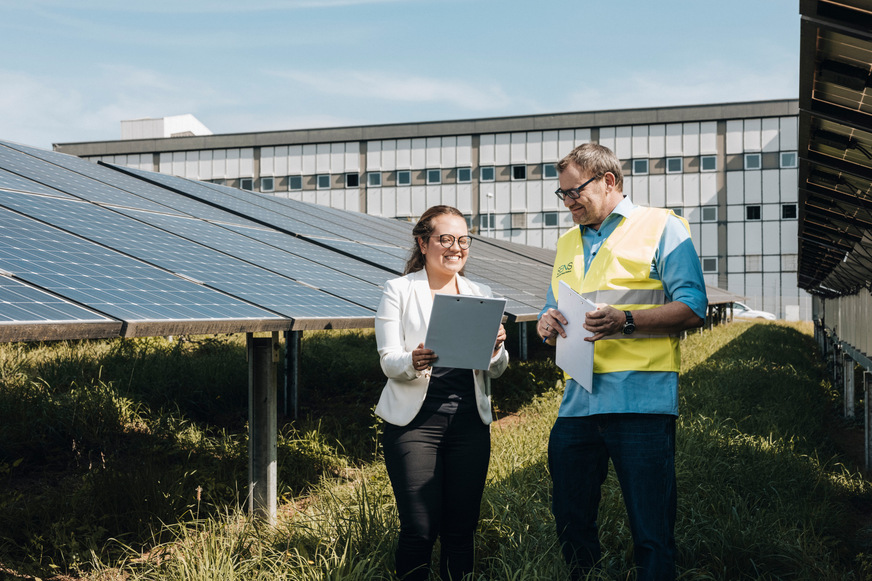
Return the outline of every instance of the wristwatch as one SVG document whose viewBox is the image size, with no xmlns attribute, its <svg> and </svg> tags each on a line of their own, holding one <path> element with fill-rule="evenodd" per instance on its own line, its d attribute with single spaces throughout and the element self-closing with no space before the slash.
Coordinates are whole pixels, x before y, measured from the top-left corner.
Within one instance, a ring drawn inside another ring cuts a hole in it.
<svg viewBox="0 0 872 581">
<path fill-rule="evenodd" d="M 622 334 L 627 335 L 632 334 L 636 329 L 633 317 L 630 311 L 624 311 L 626 317 L 626 321 L 623 326 L 622 330 Z"/>
</svg>

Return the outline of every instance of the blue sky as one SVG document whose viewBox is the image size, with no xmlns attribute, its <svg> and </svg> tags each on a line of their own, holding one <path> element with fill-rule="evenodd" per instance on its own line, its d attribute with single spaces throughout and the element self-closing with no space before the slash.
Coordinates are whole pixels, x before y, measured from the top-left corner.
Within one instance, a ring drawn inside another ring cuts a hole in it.
<svg viewBox="0 0 872 581">
<path fill-rule="evenodd" d="M 49 149 L 52 143 L 119 139 L 121 120 L 192 113 L 214 133 L 225 133 L 424 121 L 789 98 L 798 97 L 799 6 L 797 0 L 606 0 L 243 0 L 151 0 L 0 0 L 0 33 L 5 48 L 0 63 L 0 138 Z"/>
</svg>

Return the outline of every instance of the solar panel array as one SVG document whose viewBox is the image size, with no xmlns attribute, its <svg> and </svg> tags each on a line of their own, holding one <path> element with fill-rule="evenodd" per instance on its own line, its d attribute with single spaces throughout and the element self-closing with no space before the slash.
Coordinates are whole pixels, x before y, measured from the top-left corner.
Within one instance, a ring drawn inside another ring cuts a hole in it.
<svg viewBox="0 0 872 581">
<path fill-rule="evenodd" d="M 361 327 L 372 326 L 384 282 L 402 272 L 412 241 L 411 224 L 166 175 L 103 164 L 94 164 L 73 156 L 0 141 L 0 342 L 127 336 L 165 335 Z M 485 283 L 508 300 L 507 316 L 518 321 L 533 319 L 543 304 L 553 253 L 476 237 L 466 273 L 471 279 Z"/>
</svg>

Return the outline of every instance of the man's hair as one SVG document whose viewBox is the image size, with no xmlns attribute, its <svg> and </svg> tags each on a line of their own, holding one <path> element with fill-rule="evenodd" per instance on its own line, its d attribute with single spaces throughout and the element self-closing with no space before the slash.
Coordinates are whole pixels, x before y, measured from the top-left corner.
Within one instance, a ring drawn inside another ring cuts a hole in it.
<svg viewBox="0 0 872 581">
<path fill-rule="evenodd" d="M 453 207 L 445 205 L 439 205 L 428 208 L 422 215 L 412 231 L 414 238 L 414 244 L 404 269 L 403 275 L 422 270 L 425 266 L 426 260 L 424 255 L 421 251 L 418 242 L 419 239 L 425 242 L 432 235 L 434 228 L 432 222 L 434 218 L 444 215 L 453 215 L 465 219 L 463 213 L 459 210 Z M 459 274 L 464 275 L 464 269 L 460 269 Z"/>
<path fill-rule="evenodd" d="M 623 185 L 623 179 L 620 160 L 609 148 L 595 143 L 586 143 L 576 147 L 557 163 L 557 170 L 562 173 L 570 164 L 575 164 L 584 172 L 589 173 L 598 178 L 602 177 L 605 173 L 612 173 L 615 177 L 615 186 L 618 191 L 622 191 Z"/>
</svg>

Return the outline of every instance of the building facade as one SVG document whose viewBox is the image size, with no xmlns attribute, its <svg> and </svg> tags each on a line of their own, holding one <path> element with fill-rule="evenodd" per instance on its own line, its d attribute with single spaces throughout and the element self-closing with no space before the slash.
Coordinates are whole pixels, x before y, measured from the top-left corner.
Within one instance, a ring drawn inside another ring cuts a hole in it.
<svg viewBox="0 0 872 581">
<path fill-rule="evenodd" d="M 466 215 L 471 229 L 478 234 L 553 249 L 560 234 L 572 225 L 571 217 L 553 191 L 558 187 L 555 163 L 575 146 L 592 140 L 613 149 L 624 165 L 624 192 L 637 204 L 669 208 L 688 219 L 707 283 L 746 297 L 749 305 L 789 320 L 811 319 L 811 298 L 797 287 L 798 218 L 797 147 L 798 101 L 786 100 L 713 105 L 590 112 L 439 122 L 54 145 L 55 149 L 90 159 L 217 183 L 383 217 L 414 220 L 431 204 L 453 204 Z"/>
</svg>

